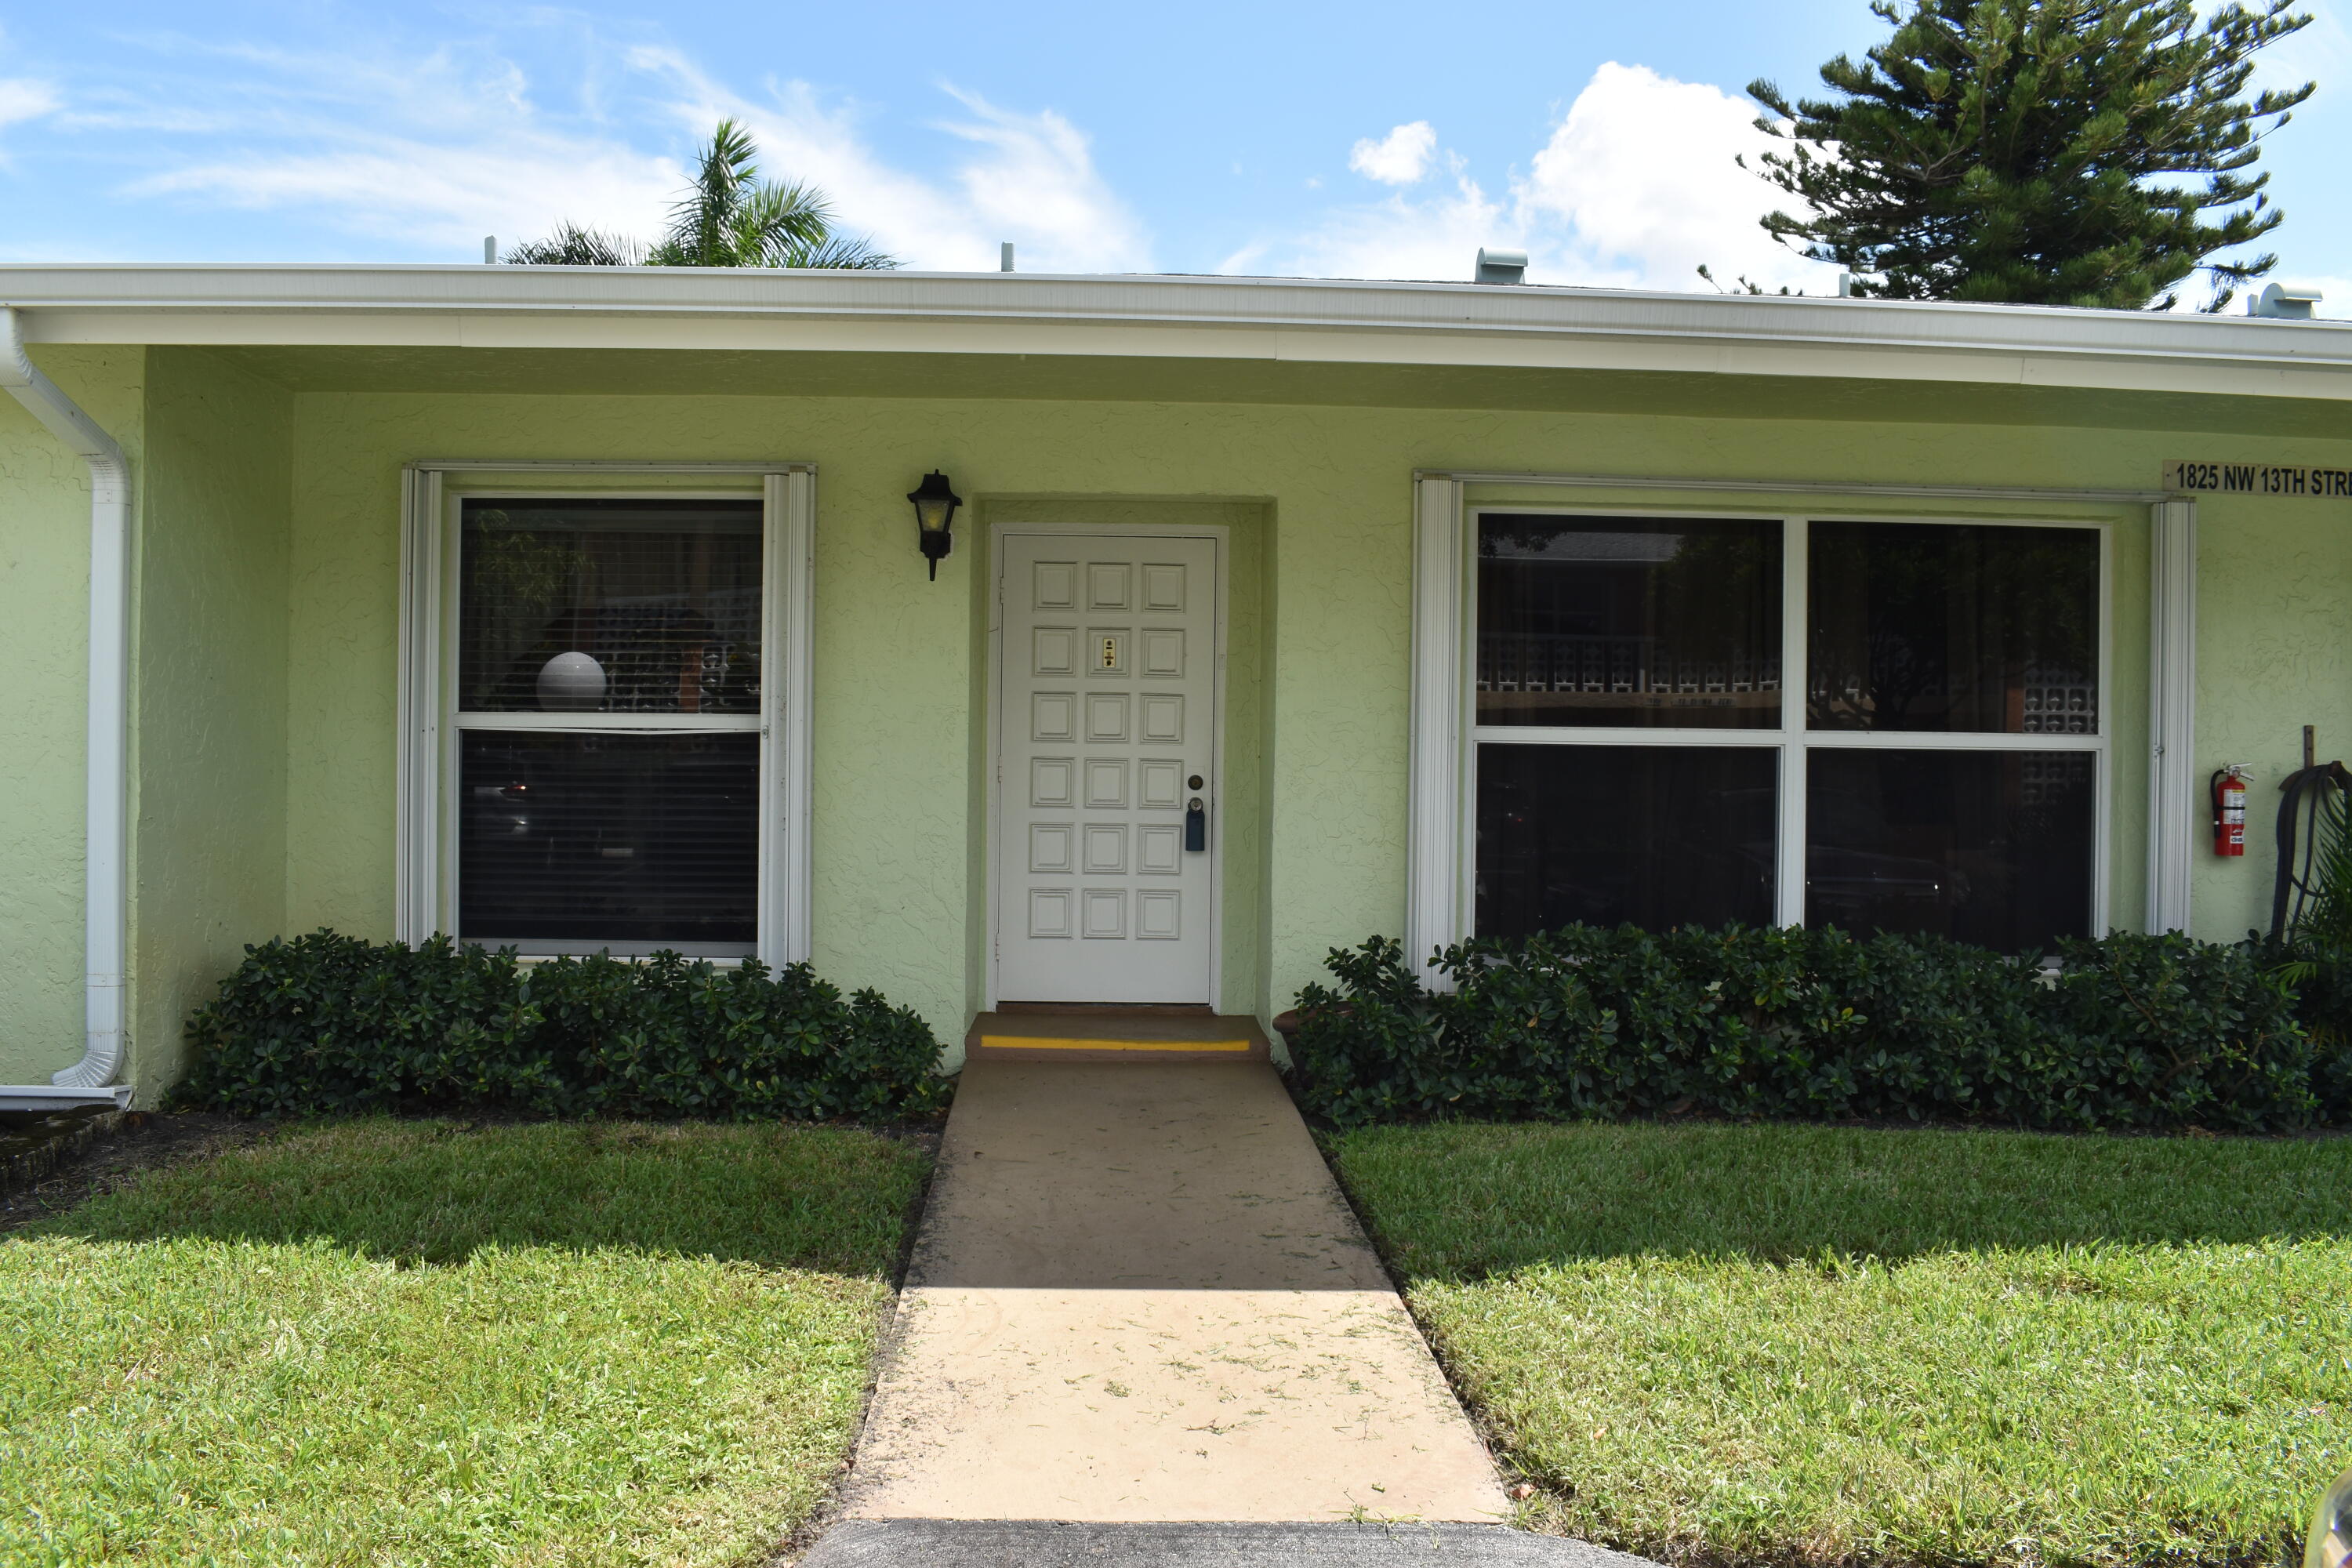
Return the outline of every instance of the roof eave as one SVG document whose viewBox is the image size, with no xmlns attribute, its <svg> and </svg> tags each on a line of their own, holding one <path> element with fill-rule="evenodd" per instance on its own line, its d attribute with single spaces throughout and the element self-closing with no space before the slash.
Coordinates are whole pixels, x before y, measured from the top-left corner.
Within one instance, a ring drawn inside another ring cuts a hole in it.
<svg viewBox="0 0 2352 1568">
<path fill-rule="evenodd" d="M 99 264 L 0 267 L 0 301 L 21 309 L 35 341 L 583 347 L 866 348 L 879 352 L 1031 353 L 1423 363 L 1610 366 L 1645 348 L 1662 351 L 1656 369 L 2126 385 L 2278 395 L 2352 396 L 2352 323 L 1953 303 L 1331 279 L 660 268 Z"/>
</svg>

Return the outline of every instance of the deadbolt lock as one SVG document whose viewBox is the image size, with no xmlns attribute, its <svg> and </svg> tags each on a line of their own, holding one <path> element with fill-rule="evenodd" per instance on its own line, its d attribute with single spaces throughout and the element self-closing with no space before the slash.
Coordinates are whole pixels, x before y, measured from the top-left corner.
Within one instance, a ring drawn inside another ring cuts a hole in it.
<svg viewBox="0 0 2352 1568">
<path fill-rule="evenodd" d="M 1188 782 L 1188 787 L 1194 790 L 1198 790 L 1203 787 L 1203 779 L 1202 775 L 1196 773 L 1190 775 Z"/>
</svg>

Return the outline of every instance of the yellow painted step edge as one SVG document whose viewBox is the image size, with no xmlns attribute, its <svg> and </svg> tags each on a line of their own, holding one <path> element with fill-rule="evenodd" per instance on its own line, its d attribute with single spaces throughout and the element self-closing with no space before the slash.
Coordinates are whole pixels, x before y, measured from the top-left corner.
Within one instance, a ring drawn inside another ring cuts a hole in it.
<svg viewBox="0 0 2352 1568">
<path fill-rule="evenodd" d="M 982 1048 L 1185 1052 L 1244 1053 L 1251 1049 L 1254 1042 L 1244 1039 L 1209 1041 L 1177 1040 L 1089 1039 L 1005 1035 L 982 1035 L 980 1043 Z"/>
</svg>

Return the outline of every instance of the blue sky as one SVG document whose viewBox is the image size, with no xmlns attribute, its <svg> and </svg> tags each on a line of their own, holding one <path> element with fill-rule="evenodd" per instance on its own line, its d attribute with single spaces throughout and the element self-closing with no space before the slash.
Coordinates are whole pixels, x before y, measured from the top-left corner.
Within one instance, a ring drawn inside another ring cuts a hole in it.
<svg viewBox="0 0 2352 1568">
<path fill-rule="evenodd" d="M 1863 0 L 1691 0 L 1673 7 L 1216 4 L 1153 7 L 1059 5 L 0 5 L 0 260 L 478 261 L 482 235 L 526 237 L 565 217 L 641 234 L 656 228 L 695 142 L 723 112 L 751 122 L 771 172 L 815 180 L 849 226 L 919 268 L 993 268 L 999 240 L 1017 242 L 1023 270 L 1150 270 L 1461 279 L 1480 243 L 1528 247 L 1536 281 L 1704 289 L 1694 267 L 1818 289 L 1830 279 L 1756 230 L 1771 193 L 1730 161 L 1755 139 L 1741 87 L 1759 74 L 1801 90 L 1823 58 L 1883 36 Z M 2271 79 L 2318 79 L 2323 90 L 2271 144 L 2282 279 L 2326 288 L 2328 315 L 2352 314 L 2352 223 L 2341 168 L 2352 143 L 2352 0 L 2309 0 L 2317 22 L 2265 64 Z"/>
</svg>

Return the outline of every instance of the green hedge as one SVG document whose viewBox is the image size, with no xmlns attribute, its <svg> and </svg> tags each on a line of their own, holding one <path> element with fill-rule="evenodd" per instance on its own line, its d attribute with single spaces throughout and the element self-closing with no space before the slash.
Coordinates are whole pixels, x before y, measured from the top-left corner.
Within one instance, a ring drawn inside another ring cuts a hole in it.
<svg viewBox="0 0 2352 1568">
<path fill-rule="evenodd" d="M 1399 942 L 1379 938 L 1328 959 L 1339 985 L 1307 987 L 1292 1047 L 1296 1088 L 1303 1107 L 1338 1125 L 1436 1118 L 1572 1120 L 1666 1116 L 1970 1122 L 2058 1129 L 2284 1131 L 2352 1121 L 2352 1054 L 2342 1031 L 2304 1029 L 2273 951 L 2128 934 L 2061 943 L 2059 973 L 1937 937 L 1883 935 L 1860 940 L 1833 930 L 1683 929 L 1665 933 L 1574 926 L 1519 941 L 1478 940 L 1444 950 L 1437 964 L 1458 988 L 1433 994 L 1408 967 Z"/>
<path fill-rule="evenodd" d="M 848 999 L 802 963 L 774 973 L 754 961 L 730 970 L 664 953 L 639 963 L 599 956 L 523 963 L 514 954 L 435 940 L 421 946 L 371 942 L 323 931 L 257 947 L 188 1022 L 192 1072 L 181 1093 L 184 1103 L 253 1116 L 412 1109 L 494 1108 L 566 1116 L 880 1121 L 932 1110 L 946 1100 L 936 1037 L 919 1016 L 866 990 Z"/>
</svg>

